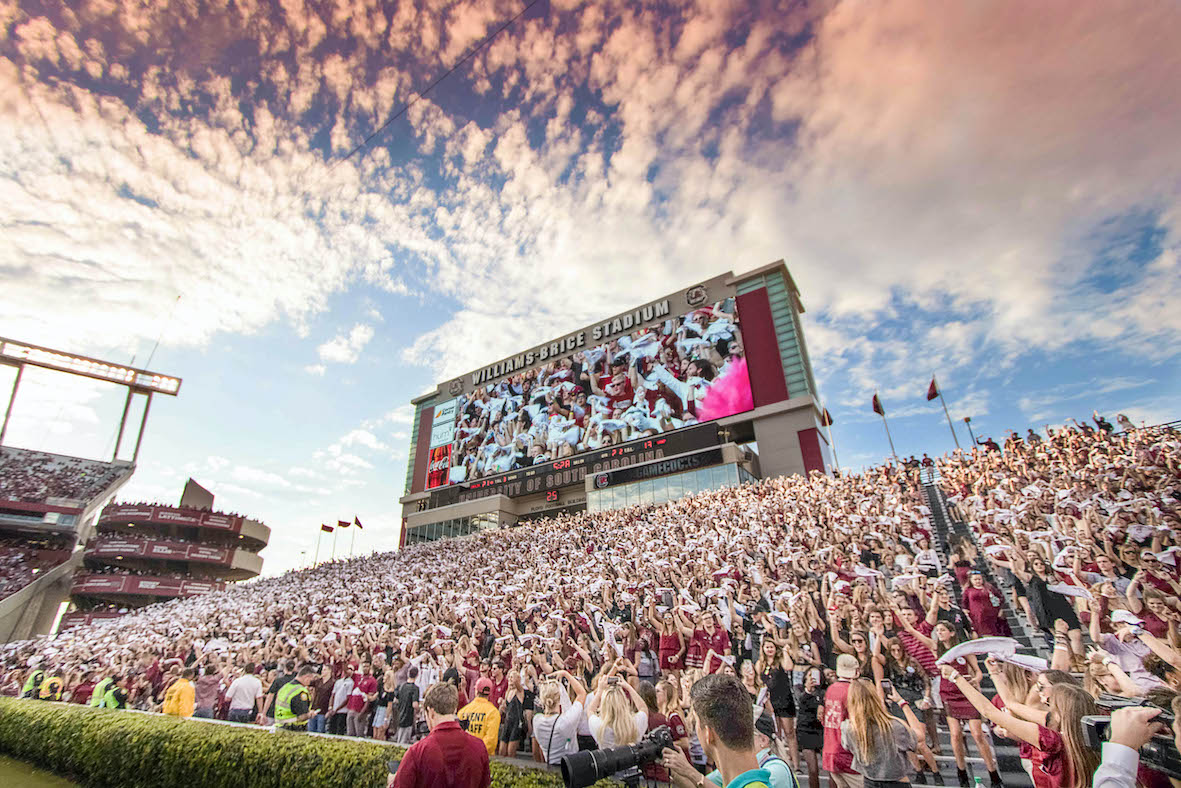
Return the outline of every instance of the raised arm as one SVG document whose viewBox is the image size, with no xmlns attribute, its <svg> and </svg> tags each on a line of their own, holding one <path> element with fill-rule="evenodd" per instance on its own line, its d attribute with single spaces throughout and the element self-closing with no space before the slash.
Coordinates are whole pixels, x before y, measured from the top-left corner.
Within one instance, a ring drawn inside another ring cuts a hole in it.
<svg viewBox="0 0 1181 788">
<path fill-rule="evenodd" d="M 997 708 L 967 679 L 950 665 L 942 665 L 941 672 L 943 679 L 950 682 L 959 689 L 979 713 L 995 726 L 1002 727 L 1007 730 L 1011 738 L 1015 738 L 1037 747 L 1039 742 L 1039 725 Z"/>
</svg>

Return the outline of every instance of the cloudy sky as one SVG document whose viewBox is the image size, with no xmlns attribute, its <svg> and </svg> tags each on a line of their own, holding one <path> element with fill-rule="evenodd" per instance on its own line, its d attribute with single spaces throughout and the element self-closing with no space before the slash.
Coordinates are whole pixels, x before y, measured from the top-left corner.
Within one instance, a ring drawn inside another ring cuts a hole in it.
<svg viewBox="0 0 1181 788">
<path fill-rule="evenodd" d="M 1181 333 L 1181 6 L 1171 0 L 1061 0 L 972 3 L 749 0 L 543 0 L 359 152 L 347 155 L 477 43 L 528 5 L 526 0 L 189 0 L 0 0 L 0 334 L 155 368 L 185 378 L 180 397 L 154 403 L 139 471 L 125 491 L 128 497 L 173 500 L 189 475 L 214 490 L 222 507 L 255 514 L 274 528 L 267 573 L 298 565 L 320 522 L 359 515 L 366 525 L 358 550 L 395 545 L 413 397 L 447 377 L 707 277 L 785 259 L 803 292 L 809 346 L 844 466 L 878 462 L 889 450 L 869 398 L 880 390 L 900 454 L 952 448 L 944 415 L 922 395 L 937 371 L 954 418 L 970 415 L 978 435 L 1105 412 L 1158 423 L 1178 416 Z M 30 373 L 21 392 L 9 444 L 90 456 L 110 453 L 122 400 L 116 389 Z"/>
</svg>

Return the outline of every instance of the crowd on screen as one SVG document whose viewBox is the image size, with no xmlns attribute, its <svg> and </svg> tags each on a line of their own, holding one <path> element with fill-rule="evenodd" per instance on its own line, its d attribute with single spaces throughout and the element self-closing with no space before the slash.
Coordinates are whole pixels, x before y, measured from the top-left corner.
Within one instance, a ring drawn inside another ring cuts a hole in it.
<svg viewBox="0 0 1181 788">
<path fill-rule="evenodd" d="M 1178 634 L 1181 550 L 1181 439 L 1172 429 L 1113 430 L 1072 426 L 952 453 L 936 461 L 953 508 L 971 527 L 943 560 L 919 477 L 921 465 L 886 465 L 853 475 L 772 478 L 652 506 L 564 517 L 302 570 L 214 594 L 150 606 L 126 616 L 3 648 L 5 693 L 17 694 L 35 671 L 63 676 L 66 696 L 81 701 L 99 679 L 117 679 L 116 705 L 158 710 L 186 668 L 195 671 L 194 715 L 269 723 L 276 691 L 305 665 L 315 668 L 307 726 L 313 730 L 411 742 L 424 733 L 420 698 L 435 683 L 456 684 L 467 729 L 495 752 L 557 763 L 567 752 L 638 740 L 649 729 L 668 724 L 678 750 L 648 769 L 648 778 L 683 780 L 684 768 L 709 768 L 689 712 L 690 690 L 705 674 L 733 673 L 773 725 L 762 758 L 782 757 L 801 782 L 817 788 L 822 771 L 840 787 L 935 779 L 942 731 L 948 731 L 959 783 L 969 785 L 969 757 L 978 758 L 993 785 L 1001 784 L 993 746 L 1004 737 L 1020 745 L 1023 762 L 1037 786 L 1091 786 L 1100 754 L 1081 746 L 1080 722 L 1106 694 L 1146 699 L 1170 708 L 1181 685 L 1181 639 Z M 1049 660 L 982 647 L 1009 634 L 1008 607 L 1047 637 Z M 1147 771 L 1141 783 L 1160 786 L 1159 777 Z"/>
<path fill-rule="evenodd" d="M 100 494 L 122 476 L 128 474 L 130 466 L 83 459 L 13 448 L 0 448 L 0 500 L 38 503 L 50 498 L 89 500 Z"/>
<path fill-rule="evenodd" d="M 470 480 L 641 438 L 748 409 L 750 396 L 741 335 L 733 297 L 654 326 L 479 388 L 460 398 L 453 445 L 451 481 Z M 707 398 L 712 387 L 718 389 L 712 399 Z"/>
</svg>

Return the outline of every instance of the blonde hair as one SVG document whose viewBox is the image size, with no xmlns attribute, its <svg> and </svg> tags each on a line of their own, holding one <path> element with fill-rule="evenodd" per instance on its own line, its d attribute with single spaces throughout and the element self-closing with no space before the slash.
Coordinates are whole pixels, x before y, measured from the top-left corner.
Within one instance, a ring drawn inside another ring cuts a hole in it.
<svg viewBox="0 0 1181 788">
<path fill-rule="evenodd" d="M 561 696 L 560 685 L 555 681 L 547 681 L 542 687 L 540 691 L 539 698 L 541 702 L 542 713 L 547 714 L 553 714 L 558 712 L 560 708 Z"/>
<path fill-rule="evenodd" d="M 600 704 L 599 716 L 604 727 L 612 731 L 615 745 L 632 745 L 639 741 L 640 733 L 637 729 L 635 717 L 636 712 L 630 699 L 617 685 L 607 687 Z"/>
<path fill-rule="evenodd" d="M 892 746 L 892 720 L 871 683 L 863 678 L 850 683 L 847 700 L 848 714 L 861 762 L 873 762 L 878 749 L 883 746 Z"/>
<path fill-rule="evenodd" d="M 669 680 L 663 680 L 659 682 L 658 687 L 662 687 L 665 695 L 665 705 L 658 710 L 667 717 L 674 712 L 680 714 L 682 713 L 679 696 L 680 692 L 677 683 Z"/>
</svg>

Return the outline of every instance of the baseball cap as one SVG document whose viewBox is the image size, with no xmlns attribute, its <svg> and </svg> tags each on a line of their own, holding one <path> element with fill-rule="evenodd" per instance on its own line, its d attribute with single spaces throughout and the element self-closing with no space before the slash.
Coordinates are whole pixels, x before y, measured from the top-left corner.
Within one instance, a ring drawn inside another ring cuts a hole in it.
<svg viewBox="0 0 1181 788">
<path fill-rule="evenodd" d="M 836 672 L 839 678 L 846 679 L 853 679 L 860 673 L 860 666 L 857 660 L 854 656 L 847 654 L 843 654 L 838 657 L 836 664 Z"/>
<path fill-rule="evenodd" d="M 474 694 L 478 696 L 482 694 L 489 694 L 493 688 L 493 684 L 491 680 L 486 678 L 480 678 L 476 683 L 474 689 Z"/>
<path fill-rule="evenodd" d="M 1111 612 L 1111 619 L 1116 622 L 1127 623 L 1133 625 L 1143 625 L 1144 621 L 1128 611 L 1121 609 Z"/>
<path fill-rule="evenodd" d="M 762 712 L 756 714 L 755 721 L 755 730 L 769 738 L 774 739 L 777 734 L 774 717 L 768 712 L 760 707 L 756 707 L 756 712 Z"/>
</svg>

